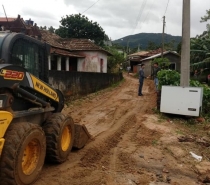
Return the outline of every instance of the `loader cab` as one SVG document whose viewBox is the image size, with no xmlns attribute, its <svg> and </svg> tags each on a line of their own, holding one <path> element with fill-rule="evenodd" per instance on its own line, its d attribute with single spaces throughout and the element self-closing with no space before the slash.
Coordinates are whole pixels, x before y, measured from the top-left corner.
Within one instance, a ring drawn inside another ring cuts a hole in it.
<svg viewBox="0 0 210 185">
<path fill-rule="evenodd" d="M 48 82 L 48 65 L 47 58 L 49 54 L 50 48 L 50 46 L 40 41 L 21 33 L 1 32 L 0 33 L 0 64 L 2 63 L 16 65 L 20 66 L 26 69 L 32 74 L 37 77 L 46 82 Z"/>
</svg>

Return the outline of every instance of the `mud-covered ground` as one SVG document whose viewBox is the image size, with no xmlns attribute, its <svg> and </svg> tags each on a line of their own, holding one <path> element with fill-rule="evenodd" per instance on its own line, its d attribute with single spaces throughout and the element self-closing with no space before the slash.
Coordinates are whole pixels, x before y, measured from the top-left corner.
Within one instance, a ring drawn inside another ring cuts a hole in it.
<svg viewBox="0 0 210 185">
<path fill-rule="evenodd" d="M 192 135 L 197 138 L 206 134 L 210 131 L 209 125 L 190 123 L 187 119 L 167 118 L 153 112 L 156 105 L 156 96 L 153 81 L 149 80 L 145 81 L 143 92 L 144 96 L 141 97 L 137 96 L 138 80 L 130 76 L 125 76 L 125 81 L 118 86 L 101 91 L 70 103 L 65 108 L 63 112 L 72 116 L 75 122 L 85 124 L 93 138 L 82 150 L 73 150 L 66 162 L 60 165 L 45 165 L 41 176 L 35 185 L 133 185 L 162 185 L 166 184 L 179 185 L 196 185 L 200 184 L 203 177 L 201 173 L 205 174 L 208 169 L 210 154 L 209 147 L 204 146 L 194 140 L 186 142 L 181 142 L 177 139 L 181 136 L 194 134 Z M 202 162 L 197 162 L 190 154 L 191 151 L 198 155 L 202 156 Z"/>
</svg>

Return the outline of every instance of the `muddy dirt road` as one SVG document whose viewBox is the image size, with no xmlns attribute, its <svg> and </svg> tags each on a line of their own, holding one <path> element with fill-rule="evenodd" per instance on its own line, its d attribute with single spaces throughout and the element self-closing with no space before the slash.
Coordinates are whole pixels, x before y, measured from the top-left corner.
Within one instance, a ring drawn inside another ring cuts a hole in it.
<svg viewBox="0 0 210 185">
<path fill-rule="evenodd" d="M 195 185 L 199 184 L 195 171 L 193 166 L 197 164 L 189 154 L 189 151 L 199 152 L 197 145 L 179 143 L 177 139 L 179 129 L 177 125 L 164 120 L 160 120 L 159 116 L 154 114 L 152 109 L 156 106 L 156 97 L 153 82 L 149 80 L 145 82 L 143 90 L 144 96 L 142 97 L 137 96 L 138 80 L 126 75 L 125 81 L 117 87 L 108 89 L 98 93 L 93 94 L 85 98 L 76 101 L 65 108 L 64 113 L 72 116 L 75 122 L 85 124 L 93 138 L 82 150 L 74 150 L 69 156 L 68 161 L 60 165 L 52 165 L 46 164 L 40 178 L 34 185 L 130 185 L 159 185 L 163 184 L 184 185 Z"/>
</svg>

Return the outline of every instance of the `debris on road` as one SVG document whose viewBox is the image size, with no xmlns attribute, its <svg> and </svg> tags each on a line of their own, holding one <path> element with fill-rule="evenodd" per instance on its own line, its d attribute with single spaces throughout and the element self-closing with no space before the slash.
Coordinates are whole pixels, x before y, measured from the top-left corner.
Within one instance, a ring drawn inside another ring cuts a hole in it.
<svg viewBox="0 0 210 185">
<path fill-rule="evenodd" d="M 179 142 L 193 142 L 197 139 L 193 136 L 189 135 L 190 136 L 182 136 L 178 137 Z"/>
<path fill-rule="evenodd" d="M 202 156 L 199 156 L 192 152 L 189 152 L 192 156 L 194 158 L 198 161 L 201 161 L 202 160 Z"/>
</svg>

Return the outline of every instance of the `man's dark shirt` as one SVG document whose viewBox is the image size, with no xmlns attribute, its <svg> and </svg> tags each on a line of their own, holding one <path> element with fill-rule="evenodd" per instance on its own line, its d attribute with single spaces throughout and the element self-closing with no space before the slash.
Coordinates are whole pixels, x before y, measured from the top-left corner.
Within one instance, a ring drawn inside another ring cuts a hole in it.
<svg viewBox="0 0 210 185">
<path fill-rule="evenodd" d="M 145 78 L 144 74 L 144 70 L 142 69 L 140 69 L 139 72 L 139 82 L 143 82 L 144 78 Z"/>
<path fill-rule="evenodd" d="M 154 67 L 153 70 L 153 72 L 151 76 L 154 76 L 152 77 L 157 78 L 157 74 L 161 69 L 158 67 Z"/>
</svg>

